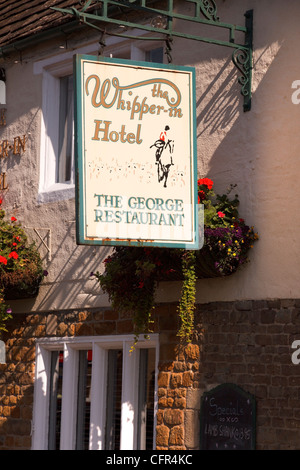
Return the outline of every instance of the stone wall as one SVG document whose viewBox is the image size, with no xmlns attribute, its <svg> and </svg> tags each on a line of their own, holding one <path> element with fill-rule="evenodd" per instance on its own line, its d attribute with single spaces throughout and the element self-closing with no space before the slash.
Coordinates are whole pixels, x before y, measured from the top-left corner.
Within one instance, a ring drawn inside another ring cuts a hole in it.
<svg viewBox="0 0 300 470">
<path fill-rule="evenodd" d="M 203 392 L 223 383 L 234 383 L 256 397 L 256 448 L 272 450 L 281 449 L 300 449 L 300 366 L 292 363 L 292 342 L 300 337 L 300 300 L 282 300 L 228 302 L 199 305 L 196 316 L 197 333 L 193 344 L 178 348 L 175 342 L 169 342 L 167 347 L 169 356 L 161 357 L 158 385 L 159 404 L 157 434 L 157 445 L 159 449 L 199 449 L 200 435 L 199 436 L 201 396 Z"/>
<path fill-rule="evenodd" d="M 158 306 L 155 312 L 154 332 L 160 332 L 160 353 L 158 383 L 158 406 L 156 436 L 157 449 L 199 450 L 199 419 L 202 393 L 220 384 L 228 382 L 238 385 L 255 396 L 257 408 L 257 449 L 300 449 L 300 365 L 293 365 L 291 358 L 293 351 L 291 347 L 293 341 L 300 338 L 300 300 L 272 300 L 266 301 L 247 301 L 203 304 L 197 306 L 196 319 L 196 333 L 192 344 L 179 346 L 176 334 L 176 304 L 166 304 Z M 14 316 L 3 338 L 7 348 L 7 364 L 0 365 L 0 450 L 30 449 L 35 362 L 35 339 L 39 337 L 52 336 L 108 335 L 132 333 L 132 320 L 108 309 L 96 309 L 92 311 L 73 311 L 53 312 L 27 315 L 19 314 Z"/>
</svg>

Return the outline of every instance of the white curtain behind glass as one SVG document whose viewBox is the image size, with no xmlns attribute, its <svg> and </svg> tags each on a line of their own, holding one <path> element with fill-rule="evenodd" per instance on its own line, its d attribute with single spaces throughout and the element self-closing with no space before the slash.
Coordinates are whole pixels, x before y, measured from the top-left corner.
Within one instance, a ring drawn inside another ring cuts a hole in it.
<svg viewBox="0 0 300 470">
<path fill-rule="evenodd" d="M 56 182 L 61 183 L 72 182 L 73 150 L 73 115 L 74 111 L 73 98 L 73 76 L 67 76 L 60 79 L 60 98 L 59 121 L 59 148 Z"/>
</svg>

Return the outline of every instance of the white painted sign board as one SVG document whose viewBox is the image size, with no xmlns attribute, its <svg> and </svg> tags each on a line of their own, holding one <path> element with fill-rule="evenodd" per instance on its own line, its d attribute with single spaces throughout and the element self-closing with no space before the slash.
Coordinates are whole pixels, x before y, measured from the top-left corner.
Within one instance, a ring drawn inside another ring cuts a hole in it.
<svg viewBox="0 0 300 470">
<path fill-rule="evenodd" d="M 85 244 L 180 247 L 188 249 L 198 249 L 199 242 L 196 154 L 195 81 L 195 70 L 191 67 L 183 67 L 77 55 L 74 62 L 75 76 L 75 122 L 77 209 L 77 243 Z"/>
</svg>

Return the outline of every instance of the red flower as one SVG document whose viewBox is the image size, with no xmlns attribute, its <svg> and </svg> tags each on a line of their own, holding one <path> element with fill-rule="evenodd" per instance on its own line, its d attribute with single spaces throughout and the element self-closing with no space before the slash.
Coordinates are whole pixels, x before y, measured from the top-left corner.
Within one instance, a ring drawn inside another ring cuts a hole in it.
<svg viewBox="0 0 300 470">
<path fill-rule="evenodd" d="M 206 185 L 210 191 L 212 189 L 213 185 L 214 184 L 212 180 L 208 178 L 202 178 L 204 179 L 199 179 L 198 181 L 198 185 Z"/>
<path fill-rule="evenodd" d="M 17 220 L 13 215 L 11 218 L 12 223 L 13 222 L 17 221 Z"/>
<path fill-rule="evenodd" d="M 173 272 L 175 272 L 175 270 L 171 268 L 172 269 L 165 270 L 164 273 L 165 274 L 167 275 Z"/>
<path fill-rule="evenodd" d="M 198 191 L 198 203 L 200 203 L 204 200 L 206 196 L 204 191 L 203 190 L 199 190 L 201 191 Z"/>
<path fill-rule="evenodd" d="M 140 281 L 138 287 L 139 289 L 140 287 L 140 289 L 144 287 L 144 281 Z"/>
<path fill-rule="evenodd" d="M 226 217 L 224 216 L 226 215 L 222 212 L 220 211 L 217 213 L 220 218 Z"/>
<path fill-rule="evenodd" d="M 18 259 L 19 255 L 14 251 L 13 251 L 9 254 L 9 258 Z"/>
<path fill-rule="evenodd" d="M 1 256 L 0 257 L 0 263 L 2 263 L 6 265 L 7 263 L 7 259 L 5 257 Z"/>
</svg>

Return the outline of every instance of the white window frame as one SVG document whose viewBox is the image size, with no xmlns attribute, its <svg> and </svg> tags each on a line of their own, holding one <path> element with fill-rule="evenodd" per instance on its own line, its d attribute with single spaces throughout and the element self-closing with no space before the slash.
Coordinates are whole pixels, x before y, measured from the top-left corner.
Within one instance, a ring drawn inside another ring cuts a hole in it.
<svg viewBox="0 0 300 470">
<path fill-rule="evenodd" d="M 153 443 L 155 443 L 156 415 L 157 411 L 157 381 L 159 349 L 158 334 L 151 334 L 148 339 L 141 338 L 136 345 L 134 351 L 130 352 L 134 339 L 134 335 L 68 338 L 46 338 L 38 339 L 36 345 L 36 361 L 32 437 L 32 450 L 47 450 L 48 446 L 49 394 L 51 363 L 51 355 L 53 351 L 63 350 L 64 358 L 62 400 L 61 433 L 60 450 L 74 450 L 76 442 L 76 416 L 78 361 L 78 351 L 85 349 L 92 349 L 91 408 L 90 413 L 90 433 L 89 450 L 103 450 L 105 443 L 105 411 L 108 350 L 122 348 L 123 352 L 122 385 L 121 430 L 120 450 L 135 450 L 137 440 L 137 426 L 135 422 L 135 412 L 138 408 L 138 351 L 142 348 L 155 348 L 155 385 L 154 410 Z"/>
<path fill-rule="evenodd" d="M 39 203 L 75 198 L 75 189 L 74 178 L 68 183 L 56 183 L 56 174 L 59 132 L 58 123 L 59 109 L 60 77 L 73 74 L 73 54 L 94 54 L 97 49 L 95 44 L 72 51 L 64 52 L 54 56 L 35 62 L 33 68 L 34 75 L 42 75 L 42 112 L 41 123 L 40 146 L 40 175 L 38 199 Z"/>
<path fill-rule="evenodd" d="M 40 175 L 40 186 L 39 191 L 40 195 L 46 194 L 49 198 L 51 192 L 52 199 L 56 199 L 58 193 L 65 198 L 74 197 L 74 177 L 72 177 L 70 183 L 56 183 L 57 160 L 59 128 L 58 124 L 59 108 L 60 77 L 73 73 L 65 67 L 61 72 L 64 75 L 55 75 L 52 68 L 51 72 L 45 70 L 43 74 L 43 110 L 47 110 L 42 115 L 41 150 L 41 155 L 45 158 L 41 158 Z M 71 173 L 74 174 L 74 168 Z"/>
<path fill-rule="evenodd" d="M 59 105 L 59 91 L 60 83 L 59 78 L 73 73 L 73 56 L 76 54 L 84 54 L 97 55 L 99 50 L 99 43 L 92 43 L 90 45 L 66 52 L 35 62 L 33 68 L 34 75 L 42 74 L 42 114 L 40 148 L 40 175 L 38 199 L 38 203 L 45 203 L 68 199 L 75 198 L 75 186 L 74 181 L 67 183 L 56 183 L 56 164 L 58 149 L 58 127 Z M 107 45 L 103 55 L 114 57 L 114 51 L 117 55 L 126 53 L 131 60 L 140 61 L 144 61 L 147 50 L 154 49 L 161 46 L 163 42 L 159 43 L 155 41 L 138 41 L 124 40 L 115 37 L 111 37 L 106 40 Z M 132 34 L 136 36 L 143 33 L 139 30 L 133 30 Z"/>
</svg>

